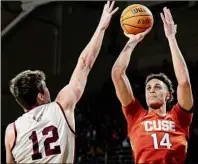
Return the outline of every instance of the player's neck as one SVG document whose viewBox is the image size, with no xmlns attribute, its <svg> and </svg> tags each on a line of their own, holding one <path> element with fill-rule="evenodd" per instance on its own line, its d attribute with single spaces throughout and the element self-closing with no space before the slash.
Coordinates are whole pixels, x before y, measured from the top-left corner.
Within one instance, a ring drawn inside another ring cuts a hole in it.
<svg viewBox="0 0 198 164">
<path fill-rule="evenodd" d="M 154 109 L 150 107 L 149 108 L 149 112 L 153 112 L 161 116 L 165 116 L 166 114 L 166 104 L 165 104 L 158 109 Z"/>
<path fill-rule="evenodd" d="M 25 113 L 31 110 L 36 108 L 38 106 L 32 106 L 31 108 L 27 109 L 23 109 Z"/>
</svg>

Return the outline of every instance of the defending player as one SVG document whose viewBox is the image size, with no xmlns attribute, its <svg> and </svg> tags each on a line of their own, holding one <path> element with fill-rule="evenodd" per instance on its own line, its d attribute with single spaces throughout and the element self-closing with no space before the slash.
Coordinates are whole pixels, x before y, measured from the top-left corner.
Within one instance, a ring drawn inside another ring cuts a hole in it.
<svg viewBox="0 0 198 164">
<path fill-rule="evenodd" d="M 87 80 L 88 75 L 96 59 L 100 50 L 104 34 L 114 13 L 119 9 L 113 9 L 114 3 L 109 1 L 105 4 L 99 24 L 90 42 L 82 52 L 79 58 L 75 69 L 71 77 L 69 84 L 64 87 L 58 94 L 54 102 L 50 102 L 50 95 L 47 87 L 45 83 L 45 76 L 43 72 L 39 71 L 32 71 L 28 70 L 21 73 L 11 80 L 10 90 L 18 103 L 24 109 L 25 113 L 14 122 L 9 125 L 6 130 L 5 142 L 6 150 L 6 162 L 11 163 L 74 163 L 75 139 L 75 132 L 74 108 L 83 93 Z"/>
<path fill-rule="evenodd" d="M 166 112 L 166 106 L 173 98 L 173 93 L 172 84 L 168 77 L 161 73 L 159 74 L 152 74 L 147 77 L 145 84 L 146 100 L 148 107 L 148 111 L 143 108 L 138 100 L 134 96 L 128 79 L 125 73 L 129 63 L 131 54 L 136 45 L 140 42 L 149 31 L 149 30 L 141 34 L 133 35 L 126 35 L 130 38 L 123 50 L 116 61 L 112 69 L 112 78 L 116 91 L 117 96 L 122 105 L 122 109 L 128 125 L 128 134 L 133 151 L 135 162 L 139 164 L 147 163 L 179 164 L 184 163 L 187 149 L 187 139 L 189 136 L 189 129 L 192 119 L 192 115 L 191 111 L 193 104 L 193 99 L 190 80 L 188 70 L 186 64 L 180 51 L 175 37 L 176 31 L 176 26 L 174 23 L 169 9 L 163 8 L 164 14 L 161 13 L 161 17 L 164 25 L 165 34 L 168 40 L 171 52 L 174 71 L 178 82 L 177 93 L 177 98 L 178 102 L 173 106 L 170 112 Z"/>
</svg>

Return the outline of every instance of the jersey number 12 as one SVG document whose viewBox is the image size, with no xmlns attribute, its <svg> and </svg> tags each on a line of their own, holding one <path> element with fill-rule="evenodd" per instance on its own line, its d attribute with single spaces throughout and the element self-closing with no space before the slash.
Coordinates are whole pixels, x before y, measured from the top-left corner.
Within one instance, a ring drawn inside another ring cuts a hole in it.
<svg viewBox="0 0 198 164">
<path fill-rule="evenodd" d="M 52 125 L 52 126 L 45 127 L 42 131 L 42 135 L 44 136 L 51 132 L 52 133 L 52 137 L 49 137 L 45 139 L 43 145 L 44 143 L 44 147 L 46 156 L 48 156 L 56 154 L 60 154 L 61 152 L 60 146 L 58 145 L 53 147 L 55 148 L 51 149 L 50 147 L 50 143 L 54 143 L 55 142 L 59 139 L 58 132 L 56 127 Z M 30 137 L 29 138 L 31 141 L 32 139 L 33 149 L 32 160 L 37 160 L 42 158 L 42 155 L 40 151 L 39 153 L 39 148 L 38 139 L 36 131 L 33 131 Z"/>
</svg>

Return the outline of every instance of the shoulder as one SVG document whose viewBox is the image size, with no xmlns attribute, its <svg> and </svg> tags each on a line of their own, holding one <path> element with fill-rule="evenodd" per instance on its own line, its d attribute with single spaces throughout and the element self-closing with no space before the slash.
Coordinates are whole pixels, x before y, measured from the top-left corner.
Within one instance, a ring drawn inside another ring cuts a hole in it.
<svg viewBox="0 0 198 164">
<path fill-rule="evenodd" d="M 192 121 L 193 115 L 192 110 L 190 111 L 188 111 L 182 108 L 179 104 L 178 102 L 177 104 L 175 104 L 172 108 L 170 112 L 170 114 L 174 119 L 178 121 L 181 126 L 185 127 L 189 125 L 190 125 L 190 124 Z"/>
<path fill-rule="evenodd" d="M 141 109 L 145 110 L 141 103 L 140 102 L 137 98 L 134 98 L 127 106 L 123 106 L 122 104 L 122 109 Z"/>
<path fill-rule="evenodd" d="M 61 103 L 57 101 L 54 101 L 50 103 L 49 102 L 48 106 L 44 107 L 46 108 L 45 113 L 48 113 L 50 115 L 57 116 L 57 117 L 61 115 L 62 116 L 63 114 L 65 118 L 65 114 L 68 115 L 74 114 L 74 110 L 64 110 L 64 109 Z"/>
<path fill-rule="evenodd" d="M 172 106 L 174 107 L 172 107 L 170 112 L 172 113 L 173 112 L 178 112 L 186 114 L 192 114 L 193 112 L 193 107 L 189 110 L 184 109 L 178 102 L 174 105 Z"/>
<path fill-rule="evenodd" d="M 10 144 L 13 140 L 15 137 L 15 123 L 13 122 L 14 123 L 10 123 L 7 127 L 5 133 L 5 140 L 6 144 Z"/>
<path fill-rule="evenodd" d="M 5 134 L 8 135 L 12 134 L 13 132 L 14 134 L 14 123 L 15 122 L 11 123 L 8 125 L 7 126 Z"/>
<path fill-rule="evenodd" d="M 124 114 L 124 115 L 127 119 L 128 121 L 129 119 L 132 120 L 136 119 L 142 116 L 146 113 L 146 111 L 139 101 L 139 100 L 135 98 L 135 99 L 130 102 L 127 106 L 122 106 L 122 110 Z"/>
</svg>

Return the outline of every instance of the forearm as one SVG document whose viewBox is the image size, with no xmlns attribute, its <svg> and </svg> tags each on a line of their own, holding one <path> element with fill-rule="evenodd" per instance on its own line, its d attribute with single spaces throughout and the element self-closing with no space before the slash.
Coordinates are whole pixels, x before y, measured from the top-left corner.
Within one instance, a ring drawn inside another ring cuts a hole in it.
<svg viewBox="0 0 198 164">
<path fill-rule="evenodd" d="M 102 29 L 99 24 L 93 36 L 88 44 L 82 52 L 78 60 L 77 65 L 71 77 L 70 82 L 78 91 L 78 95 L 81 95 L 84 90 L 87 80 L 88 75 L 99 53 L 102 43 L 105 31 L 105 29 Z"/>
<path fill-rule="evenodd" d="M 93 36 L 88 44 L 82 52 L 79 58 L 79 60 L 83 59 L 84 66 L 89 68 L 89 70 L 91 69 L 99 53 L 101 47 L 105 32 L 105 29 L 103 28 L 101 28 L 100 24 L 99 24 Z"/>
<path fill-rule="evenodd" d="M 129 40 L 123 49 L 119 56 L 114 64 L 113 69 L 119 69 L 121 71 L 125 71 L 127 68 L 129 64 L 131 57 L 131 55 L 138 42 L 136 41 L 131 42 L 130 40 Z"/>
<path fill-rule="evenodd" d="M 178 84 L 184 84 L 189 83 L 190 79 L 189 80 L 189 75 L 187 66 L 181 52 L 178 46 L 177 41 L 175 37 L 170 37 L 172 38 L 168 38 L 168 40 L 171 52 L 173 65 L 175 74 L 178 82 Z"/>
</svg>

